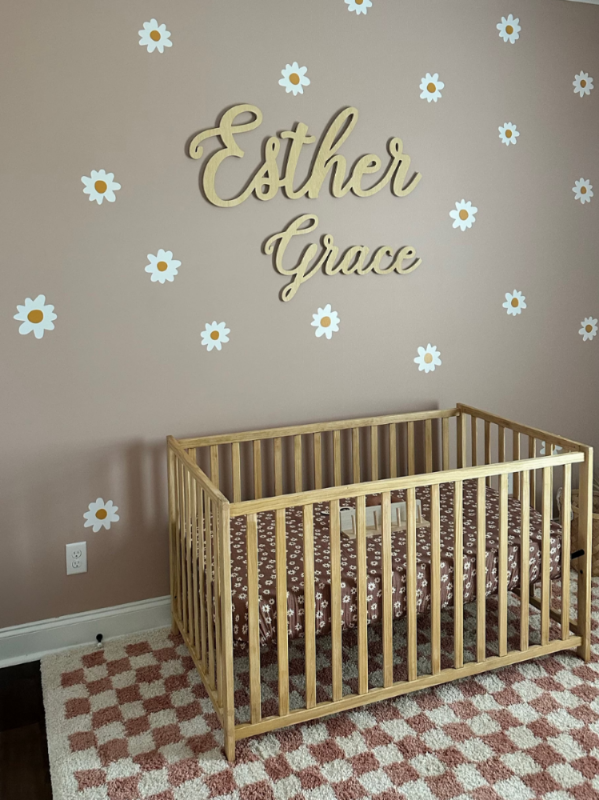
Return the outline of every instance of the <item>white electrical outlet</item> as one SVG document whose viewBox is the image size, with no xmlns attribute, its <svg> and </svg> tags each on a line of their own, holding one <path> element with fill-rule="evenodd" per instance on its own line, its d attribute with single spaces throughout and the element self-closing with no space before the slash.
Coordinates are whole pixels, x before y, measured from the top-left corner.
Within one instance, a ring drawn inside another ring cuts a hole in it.
<svg viewBox="0 0 599 800">
<path fill-rule="evenodd" d="M 66 559 L 67 575 L 82 573 L 87 572 L 87 555 L 86 542 L 66 544 Z"/>
</svg>

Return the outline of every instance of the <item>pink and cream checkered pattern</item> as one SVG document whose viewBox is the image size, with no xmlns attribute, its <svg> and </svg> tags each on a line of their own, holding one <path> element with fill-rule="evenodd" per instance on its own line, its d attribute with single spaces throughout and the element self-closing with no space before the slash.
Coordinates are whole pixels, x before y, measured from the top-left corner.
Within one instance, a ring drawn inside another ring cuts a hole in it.
<svg viewBox="0 0 599 800">
<path fill-rule="evenodd" d="M 599 798 L 599 579 L 593 580 L 593 658 L 589 665 L 566 652 L 239 742 L 235 765 L 229 765 L 222 752 L 222 735 L 219 723 L 184 645 L 166 629 L 108 642 L 102 651 L 90 647 L 46 657 L 42 666 L 54 800 L 300 800 L 400 800 L 527 800 L 540 797 L 555 800 Z M 276 659 L 263 654 L 263 713 L 274 713 L 277 693 Z M 300 642 L 290 644 L 291 702 L 301 704 L 303 660 Z M 248 659 L 241 656 L 236 663 L 236 701 L 239 721 L 247 715 Z M 349 692 L 357 675 L 352 658 L 355 642 L 351 631 L 344 635 L 344 679 Z M 369 632 L 371 680 L 374 686 L 380 674 L 380 638 L 375 626 Z M 318 679 L 321 688 L 331 684 L 326 637 L 319 638 Z M 466 641 L 475 632 L 474 608 L 465 608 Z M 515 607 L 509 621 L 512 646 L 518 647 L 518 621 Z M 426 618 L 420 627 L 422 668 L 426 669 Z M 403 632 L 399 623 L 395 645 L 400 648 Z M 451 634 L 451 615 L 443 621 Z M 494 601 L 489 600 L 490 619 Z"/>
</svg>

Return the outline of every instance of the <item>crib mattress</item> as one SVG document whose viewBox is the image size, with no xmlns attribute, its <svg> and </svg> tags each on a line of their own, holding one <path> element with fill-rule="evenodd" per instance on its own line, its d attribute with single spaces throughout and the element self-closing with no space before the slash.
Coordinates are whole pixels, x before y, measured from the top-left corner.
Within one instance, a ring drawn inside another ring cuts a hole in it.
<svg viewBox="0 0 599 800">
<path fill-rule="evenodd" d="M 258 515 L 259 583 L 259 622 L 261 643 L 265 644 L 277 637 L 275 512 L 263 512 Z M 286 510 L 287 584 L 287 611 L 290 638 L 300 637 L 304 630 L 303 531 L 301 506 Z M 329 511 L 328 503 L 314 504 L 314 553 L 316 632 L 323 634 L 331 628 L 331 609 Z M 231 519 L 233 627 L 234 639 L 238 642 L 248 642 L 248 600 L 246 526 L 245 516 Z M 477 481 L 465 481 L 463 485 L 463 535 L 464 603 L 472 602 L 476 595 Z M 441 551 L 441 607 L 453 605 L 453 504 L 454 484 L 442 484 L 440 489 Z M 342 627 L 347 628 L 357 627 L 357 570 L 356 541 L 341 534 L 341 581 Z M 486 486 L 486 595 L 496 594 L 498 585 L 499 498 L 495 489 Z M 382 564 L 381 535 L 367 537 L 368 623 L 382 619 Z M 406 614 L 406 532 L 392 532 L 393 617 L 400 618 Z M 430 527 L 417 528 L 417 613 L 425 613 L 430 607 Z M 511 496 L 508 500 L 508 590 L 520 587 L 520 540 L 521 504 Z M 523 577 L 526 582 L 536 582 L 541 577 L 541 514 L 532 508 L 530 514 L 530 574 Z M 561 576 L 561 525 L 551 522 L 551 579 Z M 424 520 L 430 520 L 430 487 L 416 488 L 416 497 L 421 500 Z M 405 501 L 405 492 L 392 492 L 391 502 Z M 380 504 L 380 495 L 367 496 L 367 504 Z M 354 505 L 354 500 L 343 500 L 342 505 Z"/>
</svg>

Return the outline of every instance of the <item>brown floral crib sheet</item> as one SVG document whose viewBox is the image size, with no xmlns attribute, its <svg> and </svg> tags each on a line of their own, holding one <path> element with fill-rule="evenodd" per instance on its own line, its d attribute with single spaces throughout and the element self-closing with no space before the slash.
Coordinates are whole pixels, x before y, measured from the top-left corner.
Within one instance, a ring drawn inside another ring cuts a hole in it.
<svg viewBox="0 0 599 800">
<path fill-rule="evenodd" d="M 261 644 L 276 638 L 276 573 L 275 512 L 263 512 L 258 515 L 259 587 L 259 619 Z M 303 538 L 302 507 L 294 507 L 286 510 L 287 582 L 287 611 L 290 638 L 302 636 L 304 627 Z M 327 633 L 330 629 L 331 611 L 329 511 L 328 503 L 314 504 L 314 552 L 316 633 Z M 234 639 L 239 643 L 248 641 L 248 607 L 246 521 L 245 516 L 231 520 L 233 627 Z M 464 603 L 472 602 L 476 596 L 477 481 L 465 481 L 463 485 Z M 440 484 L 441 553 L 441 607 L 452 606 L 453 593 L 453 484 Z M 357 627 L 357 571 L 356 542 L 341 533 L 342 627 L 347 628 Z M 497 593 L 498 580 L 499 496 L 494 489 L 486 486 L 486 595 Z M 368 623 L 382 619 L 382 555 L 380 534 L 367 537 Z M 392 533 L 392 577 L 394 617 L 400 618 L 406 614 L 406 531 Z M 508 590 L 514 590 L 520 586 L 520 539 L 521 505 L 517 499 L 508 497 Z M 422 613 L 428 610 L 430 603 L 430 527 L 419 527 L 417 531 L 417 612 Z M 541 576 L 541 513 L 530 509 L 530 575 L 525 579 L 535 583 Z M 561 576 L 561 524 L 551 522 L 551 579 Z M 421 500 L 424 520 L 430 520 L 430 487 L 416 488 L 416 497 Z M 405 501 L 404 491 L 392 493 L 391 502 Z M 380 504 L 380 495 L 367 497 L 367 504 Z M 352 499 L 340 505 L 356 505 Z"/>
</svg>

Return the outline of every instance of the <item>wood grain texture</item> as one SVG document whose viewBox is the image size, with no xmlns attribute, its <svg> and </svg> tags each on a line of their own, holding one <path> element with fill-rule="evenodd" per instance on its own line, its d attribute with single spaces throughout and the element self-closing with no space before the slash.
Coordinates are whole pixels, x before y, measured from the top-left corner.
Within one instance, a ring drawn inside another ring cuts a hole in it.
<svg viewBox="0 0 599 800">
<path fill-rule="evenodd" d="M 507 592 L 508 582 L 508 474 L 503 474 L 500 478 L 499 503 L 499 543 L 498 566 L 498 617 L 499 656 L 505 656 L 507 652 L 507 640 L 508 596 Z"/>
<path fill-rule="evenodd" d="M 569 625 L 570 621 L 570 580 L 571 528 L 571 508 L 572 474 L 571 465 L 565 465 L 563 469 L 563 484 L 561 517 L 562 529 L 562 555 L 561 574 L 562 578 L 561 595 L 561 633 L 563 641 L 570 635 Z"/>
<path fill-rule="evenodd" d="M 407 563 L 406 572 L 407 638 L 407 658 L 408 680 L 415 681 L 417 677 L 417 577 L 416 548 L 416 507 L 415 488 L 409 488 L 406 494 L 406 510 L 407 516 L 406 547 Z"/>
<path fill-rule="evenodd" d="M 477 541 L 476 574 L 477 586 L 476 590 L 477 596 L 477 662 L 485 661 L 486 654 L 486 487 L 484 478 L 477 478 Z"/>
<path fill-rule="evenodd" d="M 530 471 L 523 471 L 521 475 L 520 485 L 521 497 L 521 533 L 520 564 L 521 586 L 520 643 L 520 649 L 525 652 L 529 646 L 529 610 L 530 588 L 529 584 L 530 568 Z"/>
<path fill-rule="evenodd" d="M 455 481 L 454 488 L 453 510 L 454 514 L 454 665 L 457 670 L 463 666 L 464 651 L 463 614 L 464 582 L 463 559 L 463 481 Z"/>
<path fill-rule="evenodd" d="M 356 544 L 358 596 L 358 682 L 360 695 L 368 692 L 368 641 L 367 620 L 368 616 L 367 599 L 367 573 L 366 550 L 365 503 L 365 497 L 359 497 L 356 502 Z"/>
<path fill-rule="evenodd" d="M 248 590 L 248 629 L 249 651 L 250 691 L 250 706 L 251 720 L 253 724 L 260 722 L 261 716 L 260 635 L 259 630 L 259 604 L 260 600 L 258 576 L 258 548 L 257 515 L 253 514 L 247 516 L 247 568 Z"/>
<path fill-rule="evenodd" d="M 305 505 L 303 512 L 303 545 L 304 567 L 304 615 L 305 657 L 306 700 L 306 709 L 312 709 L 316 703 L 316 679 L 315 604 L 314 569 L 314 543 L 313 520 L 313 505 Z"/>
<path fill-rule="evenodd" d="M 278 691 L 279 695 L 279 716 L 286 716 L 289 712 L 289 675 L 288 652 L 287 589 L 286 535 L 285 509 L 280 509 L 275 512 L 276 564 L 277 638 Z"/>
<path fill-rule="evenodd" d="M 432 485 L 431 490 L 431 666 L 433 675 L 439 674 L 441 667 L 441 559 L 440 536 L 440 485 Z"/>
<path fill-rule="evenodd" d="M 393 628 L 392 563 L 391 518 L 391 497 L 389 492 L 383 492 L 381 499 L 382 527 L 382 582 L 383 604 L 383 683 L 386 688 L 393 683 Z"/>
<path fill-rule="evenodd" d="M 335 702 L 342 698 L 342 621 L 340 536 L 339 500 L 332 500 L 329 505 L 330 521 L 331 585 L 331 623 L 332 651 L 331 655 L 332 663 L 332 695 Z"/>
</svg>

